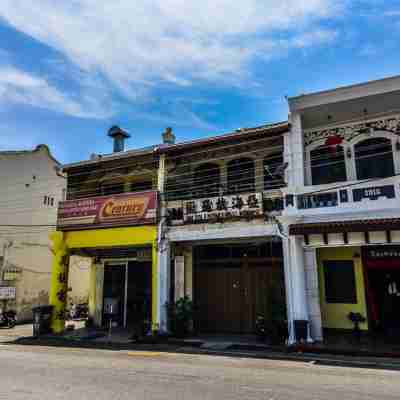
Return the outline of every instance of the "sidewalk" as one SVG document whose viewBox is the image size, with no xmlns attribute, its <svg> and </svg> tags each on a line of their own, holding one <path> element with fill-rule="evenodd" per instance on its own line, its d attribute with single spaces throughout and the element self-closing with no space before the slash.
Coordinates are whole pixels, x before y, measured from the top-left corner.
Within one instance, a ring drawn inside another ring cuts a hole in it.
<svg viewBox="0 0 400 400">
<path fill-rule="evenodd" d="M 134 343 L 126 337 L 119 336 L 118 340 L 110 341 L 106 335 L 98 337 L 88 335 L 84 337 L 80 329 L 80 335 L 75 335 L 73 330 L 69 336 L 57 336 L 49 335 L 34 339 L 29 331 L 29 336 L 20 335 L 24 332 L 28 332 L 31 326 L 27 325 L 12 334 L 3 337 L 2 344 L 6 345 L 17 345 L 51 347 L 56 347 L 96 349 L 125 352 L 149 352 L 159 353 L 209 355 L 242 358 L 252 358 L 300 362 L 308 362 L 319 365 L 358 368 L 381 369 L 400 371 L 400 358 L 365 356 L 355 356 L 343 354 L 324 354 L 315 352 L 297 351 L 293 348 L 277 347 L 262 345 L 251 346 L 229 343 L 229 346 L 219 346 L 214 343 L 205 343 L 198 340 L 167 340 L 156 343 Z"/>
</svg>

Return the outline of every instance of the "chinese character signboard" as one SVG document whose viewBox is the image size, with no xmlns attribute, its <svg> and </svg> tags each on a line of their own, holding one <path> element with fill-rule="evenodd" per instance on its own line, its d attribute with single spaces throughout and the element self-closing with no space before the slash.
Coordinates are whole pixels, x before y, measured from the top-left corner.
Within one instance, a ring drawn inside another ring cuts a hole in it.
<svg viewBox="0 0 400 400">
<path fill-rule="evenodd" d="M 263 208 L 262 193 L 255 193 L 253 194 L 241 194 L 229 196 L 217 197 L 201 199 L 186 201 L 184 205 L 183 216 L 184 223 L 207 222 L 220 222 L 231 219 L 246 218 L 252 218 L 263 215 Z"/>
<path fill-rule="evenodd" d="M 16 298 L 16 289 L 17 288 L 8 286 L 6 287 L 0 287 L 0 300 L 11 300 Z"/>
<path fill-rule="evenodd" d="M 153 191 L 145 192 L 121 194 L 110 196 L 106 196 L 77 200 L 72 200 L 61 202 L 59 206 L 57 226 L 59 230 L 78 229 L 86 229 L 98 227 L 120 226 L 143 225 L 156 223 L 157 209 L 157 192 Z"/>
</svg>

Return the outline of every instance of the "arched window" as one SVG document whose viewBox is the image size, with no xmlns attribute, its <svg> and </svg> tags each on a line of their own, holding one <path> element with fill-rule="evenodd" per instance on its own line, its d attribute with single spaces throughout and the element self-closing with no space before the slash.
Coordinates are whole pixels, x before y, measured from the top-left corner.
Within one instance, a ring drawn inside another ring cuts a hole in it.
<svg viewBox="0 0 400 400">
<path fill-rule="evenodd" d="M 384 138 L 370 138 L 358 143 L 354 146 L 355 160 L 357 175 L 357 179 L 361 180 L 362 179 L 390 177 L 394 175 L 394 164 L 391 140 Z"/>
<path fill-rule="evenodd" d="M 255 175 L 254 160 L 247 158 L 241 158 L 233 160 L 228 163 L 227 171 L 228 177 L 228 193 L 232 194 L 237 193 L 249 192 L 254 191 L 255 187 Z"/>
<path fill-rule="evenodd" d="M 220 172 L 219 165 L 214 163 L 205 163 L 200 165 L 194 170 L 192 186 L 194 196 L 199 197 L 213 197 L 219 195 L 220 183 Z"/>
<path fill-rule="evenodd" d="M 264 189 L 272 189 L 281 187 L 285 185 L 284 179 L 283 178 L 284 170 L 278 170 L 283 166 L 284 162 L 283 155 L 282 153 L 272 153 L 265 157 L 263 163 L 264 171 Z"/>
<path fill-rule="evenodd" d="M 100 187 L 101 195 L 110 195 L 124 193 L 125 191 L 125 182 L 123 178 L 120 174 L 111 174 L 103 177 L 100 181 Z"/>
<path fill-rule="evenodd" d="M 313 185 L 329 184 L 330 183 L 345 181 L 347 180 L 344 150 L 341 145 L 329 146 L 324 145 L 315 149 L 310 152 L 310 158 L 312 182 Z"/>
</svg>

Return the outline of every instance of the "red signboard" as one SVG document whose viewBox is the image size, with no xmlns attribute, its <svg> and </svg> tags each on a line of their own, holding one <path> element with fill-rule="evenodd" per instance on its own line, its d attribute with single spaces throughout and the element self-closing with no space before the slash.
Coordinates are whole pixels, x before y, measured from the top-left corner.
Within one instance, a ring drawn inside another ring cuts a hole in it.
<svg viewBox="0 0 400 400">
<path fill-rule="evenodd" d="M 84 199 L 63 201 L 59 204 L 57 225 L 60 230 L 75 229 L 86 229 L 99 227 L 156 224 L 157 206 L 157 192 L 152 191 L 146 192 L 121 194 L 109 196 L 104 196 Z"/>
</svg>

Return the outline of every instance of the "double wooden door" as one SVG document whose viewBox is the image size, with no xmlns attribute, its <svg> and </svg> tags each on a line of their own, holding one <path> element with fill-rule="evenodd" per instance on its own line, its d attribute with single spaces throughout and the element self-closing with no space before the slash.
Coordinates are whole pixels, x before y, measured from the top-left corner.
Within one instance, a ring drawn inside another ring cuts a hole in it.
<svg viewBox="0 0 400 400">
<path fill-rule="evenodd" d="M 250 259 L 244 257 L 238 260 L 207 263 L 199 263 L 195 268 L 195 293 L 196 315 L 195 322 L 199 332 L 246 333 L 253 333 L 255 329 L 255 322 L 258 315 L 268 318 L 271 312 L 271 293 L 282 293 L 281 301 L 285 302 L 283 287 L 283 267 L 279 261 L 269 259 Z"/>
</svg>

